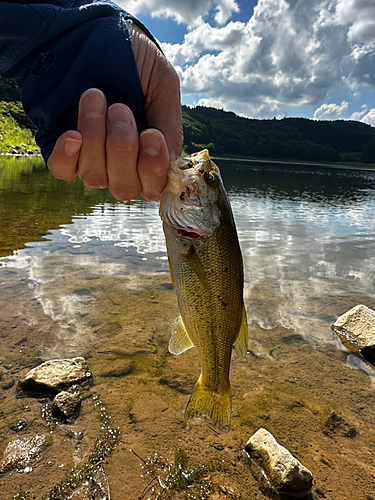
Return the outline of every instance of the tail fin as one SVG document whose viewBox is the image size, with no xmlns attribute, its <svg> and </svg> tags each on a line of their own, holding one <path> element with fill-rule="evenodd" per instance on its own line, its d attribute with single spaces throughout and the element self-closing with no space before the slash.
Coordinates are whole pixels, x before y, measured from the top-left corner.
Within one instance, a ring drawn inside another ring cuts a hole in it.
<svg viewBox="0 0 375 500">
<path fill-rule="evenodd" d="M 228 432 L 230 427 L 231 401 L 231 392 L 229 382 L 226 389 L 220 392 L 216 392 L 204 386 L 202 382 L 202 376 L 200 376 L 191 395 L 185 410 L 185 418 L 189 419 L 200 416 L 205 415 L 209 416 L 215 425 L 225 432 Z"/>
</svg>

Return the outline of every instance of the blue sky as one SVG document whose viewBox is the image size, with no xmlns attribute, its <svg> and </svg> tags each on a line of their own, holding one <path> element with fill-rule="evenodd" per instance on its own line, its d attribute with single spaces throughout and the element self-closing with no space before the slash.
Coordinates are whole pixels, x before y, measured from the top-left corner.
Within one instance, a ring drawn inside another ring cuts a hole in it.
<svg viewBox="0 0 375 500">
<path fill-rule="evenodd" d="M 318 119 L 355 119 L 375 126 L 375 0 L 124 0 L 116 2 L 143 22 L 158 40 L 180 77 L 182 104 L 213 106 L 255 118 L 281 118 L 285 116 L 299 116 Z"/>
</svg>

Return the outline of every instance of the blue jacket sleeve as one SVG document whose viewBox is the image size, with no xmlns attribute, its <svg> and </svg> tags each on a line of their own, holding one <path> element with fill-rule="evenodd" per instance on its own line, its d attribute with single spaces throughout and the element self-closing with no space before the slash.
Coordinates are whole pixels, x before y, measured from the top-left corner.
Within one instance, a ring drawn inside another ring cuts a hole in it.
<svg viewBox="0 0 375 500">
<path fill-rule="evenodd" d="M 106 95 L 108 106 L 115 102 L 123 102 L 133 110 L 139 132 L 147 128 L 144 106 L 144 98 L 132 49 L 128 27 L 129 20 L 139 24 L 148 35 L 152 37 L 144 26 L 114 3 L 110 1 L 94 1 L 86 4 L 83 0 L 55 0 L 45 4 L 43 0 L 35 1 L 0 2 L 0 74 L 16 80 L 22 88 L 22 100 L 25 111 L 39 129 L 36 138 L 46 162 L 51 153 L 57 138 L 66 131 L 77 127 L 78 104 L 81 93 L 92 86 L 102 90 Z"/>
</svg>

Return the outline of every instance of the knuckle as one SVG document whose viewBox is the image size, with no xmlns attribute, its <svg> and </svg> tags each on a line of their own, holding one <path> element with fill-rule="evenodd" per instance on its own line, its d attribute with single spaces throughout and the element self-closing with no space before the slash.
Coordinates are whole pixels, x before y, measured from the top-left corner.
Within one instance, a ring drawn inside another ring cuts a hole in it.
<svg viewBox="0 0 375 500">
<path fill-rule="evenodd" d="M 86 186 L 90 188 L 104 188 L 108 187 L 108 183 L 107 179 L 90 176 L 80 175 L 81 180 L 85 186 Z"/>
<path fill-rule="evenodd" d="M 147 201 L 157 201 L 160 197 L 160 193 L 158 194 L 156 194 L 148 192 L 142 191 L 142 197 Z"/>
<path fill-rule="evenodd" d="M 107 155 L 111 157 L 114 160 L 128 160 L 132 158 L 137 158 L 138 152 L 138 136 L 135 134 L 131 134 L 131 137 L 127 136 L 117 137 L 112 136 L 108 138 L 107 145 Z"/>
<path fill-rule="evenodd" d="M 161 179 L 165 178 L 165 180 L 167 179 L 168 165 L 162 164 L 157 164 L 153 166 L 152 171 L 146 174 L 148 179 L 152 178 L 156 179 L 160 182 Z"/>
<path fill-rule="evenodd" d="M 141 191 L 140 187 L 136 186 L 132 187 L 128 187 L 120 189 L 118 188 L 111 188 L 110 186 L 110 191 L 111 193 L 117 200 L 122 201 L 126 201 L 131 200 L 136 198 L 140 195 Z"/>
<path fill-rule="evenodd" d="M 76 178 L 77 174 L 75 173 L 73 174 L 72 174 L 65 176 L 65 178 L 61 180 L 72 181 Z"/>
<path fill-rule="evenodd" d="M 77 174 L 75 169 L 71 169 L 57 168 L 49 167 L 50 172 L 55 178 L 59 180 L 70 181 L 74 180 L 76 178 Z"/>
<path fill-rule="evenodd" d="M 121 148 L 119 145 L 115 148 L 111 148 L 110 152 L 110 156 L 112 161 L 122 161 L 128 159 L 130 155 L 129 156 L 129 151 L 125 148 Z"/>
</svg>

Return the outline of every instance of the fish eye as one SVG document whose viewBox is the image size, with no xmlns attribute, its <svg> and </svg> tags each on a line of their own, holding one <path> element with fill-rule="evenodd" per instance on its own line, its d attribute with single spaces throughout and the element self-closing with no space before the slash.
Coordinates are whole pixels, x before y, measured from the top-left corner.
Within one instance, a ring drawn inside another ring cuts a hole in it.
<svg viewBox="0 0 375 500">
<path fill-rule="evenodd" d="M 211 185 L 215 184 L 217 182 L 218 178 L 217 174 L 215 172 L 211 171 L 207 171 L 203 174 L 203 178 L 206 183 L 206 184 Z"/>
</svg>

